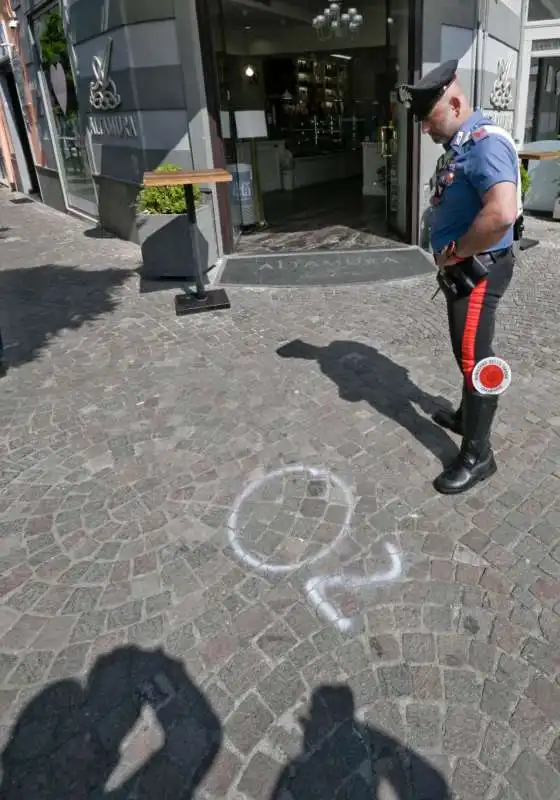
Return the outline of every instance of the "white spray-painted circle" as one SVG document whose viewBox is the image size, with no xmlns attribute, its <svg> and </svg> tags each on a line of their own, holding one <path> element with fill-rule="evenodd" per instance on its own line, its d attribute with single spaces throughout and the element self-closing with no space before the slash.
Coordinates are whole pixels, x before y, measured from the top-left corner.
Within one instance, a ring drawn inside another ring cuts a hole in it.
<svg viewBox="0 0 560 800">
<path fill-rule="evenodd" d="M 250 483 L 236 499 L 226 525 L 229 542 L 231 547 L 238 559 L 255 571 L 271 575 L 285 575 L 318 562 L 331 552 L 347 534 L 354 511 L 354 497 L 351 488 L 339 477 L 328 470 L 300 465 L 294 465 L 281 468 L 266 474 Z M 290 474 L 306 474 L 315 479 L 323 479 L 339 488 L 343 495 L 346 506 L 346 513 L 340 531 L 331 543 L 322 548 L 314 555 L 294 564 L 279 564 L 269 563 L 245 550 L 239 540 L 238 532 L 240 511 L 243 505 L 257 490 L 273 480 Z"/>
</svg>

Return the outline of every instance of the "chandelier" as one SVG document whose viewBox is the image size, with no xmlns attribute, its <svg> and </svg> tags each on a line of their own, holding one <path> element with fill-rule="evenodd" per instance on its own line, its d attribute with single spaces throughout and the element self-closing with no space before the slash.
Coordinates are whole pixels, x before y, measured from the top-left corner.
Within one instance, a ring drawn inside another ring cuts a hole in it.
<svg viewBox="0 0 560 800">
<path fill-rule="evenodd" d="M 358 32 L 364 21 L 363 15 L 359 13 L 356 8 L 349 8 L 346 12 L 342 12 L 340 2 L 333 2 L 312 20 L 312 24 L 317 32 L 319 39 L 326 41 L 334 37 L 340 38 L 344 36 L 358 33 Z"/>
</svg>

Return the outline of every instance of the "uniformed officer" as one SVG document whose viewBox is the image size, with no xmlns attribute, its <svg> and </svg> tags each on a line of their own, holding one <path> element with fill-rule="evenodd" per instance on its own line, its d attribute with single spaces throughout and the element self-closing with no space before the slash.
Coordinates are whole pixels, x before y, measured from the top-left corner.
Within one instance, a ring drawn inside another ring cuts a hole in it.
<svg viewBox="0 0 560 800">
<path fill-rule="evenodd" d="M 513 249 L 515 224 L 519 214 L 520 188 L 518 158 L 512 138 L 479 111 L 472 110 L 457 78 L 458 61 L 453 60 L 439 66 L 414 85 L 401 84 L 398 88 L 398 98 L 422 124 L 422 131 L 444 147 L 445 152 L 439 160 L 432 183 L 430 241 L 438 269 L 438 281 L 446 297 L 450 332 L 453 352 L 463 376 L 463 392 L 461 404 L 455 413 L 439 410 L 434 417 L 435 422 L 463 436 L 459 455 L 435 481 L 434 487 L 443 494 L 459 494 L 495 473 L 497 469 L 490 442 L 490 433 L 498 402 L 498 395 L 481 395 L 473 386 L 473 371 L 478 362 L 493 355 L 492 345 L 497 305 L 511 282 L 515 259 Z"/>
</svg>

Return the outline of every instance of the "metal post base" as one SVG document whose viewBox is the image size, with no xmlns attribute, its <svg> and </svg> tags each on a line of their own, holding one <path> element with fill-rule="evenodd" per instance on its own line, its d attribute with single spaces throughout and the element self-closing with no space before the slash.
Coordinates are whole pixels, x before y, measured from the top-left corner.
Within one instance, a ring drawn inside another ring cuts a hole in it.
<svg viewBox="0 0 560 800">
<path fill-rule="evenodd" d="M 175 303 L 176 315 L 179 316 L 217 310 L 223 310 L 231 308 L 231 305 L 224 289 L 212 289 L 205 292 L 203 296 L 194 293 L 178 295 L 175 298 Z"/>
<path fill-rule="evenodd" d="M 524 251 L 536 246 L 540 243 L 539 240 L 528 238 L 523 237 L 520 241 L 520 251 Z"/>
</svg>

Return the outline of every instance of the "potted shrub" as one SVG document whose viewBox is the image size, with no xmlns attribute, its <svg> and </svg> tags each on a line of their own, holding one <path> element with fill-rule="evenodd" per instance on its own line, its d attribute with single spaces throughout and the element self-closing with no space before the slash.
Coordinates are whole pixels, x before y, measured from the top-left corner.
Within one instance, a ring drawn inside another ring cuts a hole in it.
<svg viewBox="0 0 560 800">
<path fill-rule="evenodd" d="M 560 220 L 560 178 L 556 179 L 557 189 L 557 193 L 555 201 L 553 207 L 553 211 L 552 216 L 554 220 Z"/>
<path fill-rule="evenodd" d="M 194 246 L 204 273 L 217 259 L 216 237 L 213 210 L 209 192 L 205 193 L 197 186 L 193 186 L 197 218 L 197 225 L 195 230 L 188 220 L 183 186 L 173 186 L 151 187 L 143 186 L 136 201 L 138 240 L 142 251 L 143 267 L 143 278 L 175 278 L 193 281 L 197 270 L 194 259 Z M 161 172 L 171 172 L 180 171 L 185 168 L 174 164 L 163 164 L 154 171 Z"/>
<path fill-rule="evenodd" d="M 526 192 L 528 191 L 531 185 L 532 179 L 526 167 L 522 163 L 520 166 L 521 183 L 522 189 L 522 197 L 525 197 Z"/>
</svg>

